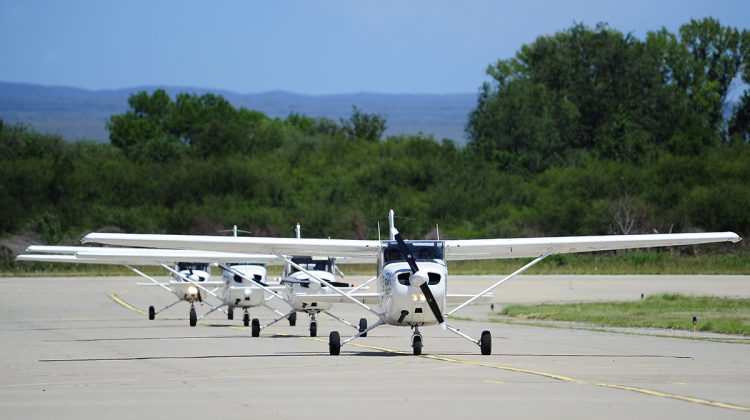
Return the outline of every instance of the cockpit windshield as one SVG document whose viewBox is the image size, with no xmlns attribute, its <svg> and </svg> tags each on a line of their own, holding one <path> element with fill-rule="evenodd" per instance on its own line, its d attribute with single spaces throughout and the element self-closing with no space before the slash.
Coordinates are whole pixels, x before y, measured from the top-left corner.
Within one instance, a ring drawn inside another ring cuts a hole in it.
<svg viewBox="0 0 750 420">
<path fill-rule="evenodd" d="M 208 272 L 208 264 L 204 263 L 196 263 L 179 262 L 177 265 L 177 271 L 203 271 Z"/>
<path fill-rule="evenodd" d="M 411 253 L 418 261 L 444 260 L 444 241 L 405 241 L 405 242 Z M 396 241 L 383 241 L 383 252 L 384 264 L 388 264 L 394 262 L 405 261 L 400 252 Z"/>
<path fill-rule="evenodd" d="M 230 267 L 235 266 L 255 266 L 264 267 L 267 265 L 263 263 L 239 262 L 234 262 L 232 263 L 226 263 L 225 265 Z"/>
<path fill-rule="evenodd" d="M 311 271 L 323 271 L 333 273 L 334 260 L 333 258 L 317 257 L 297 256 L 293 256 L 291 260 L 296 264 L 302 267 L 306 270 Z M 293 273 L 299 271 L 296 267 L 292 266 L 290 272 Z"/>
</svg>

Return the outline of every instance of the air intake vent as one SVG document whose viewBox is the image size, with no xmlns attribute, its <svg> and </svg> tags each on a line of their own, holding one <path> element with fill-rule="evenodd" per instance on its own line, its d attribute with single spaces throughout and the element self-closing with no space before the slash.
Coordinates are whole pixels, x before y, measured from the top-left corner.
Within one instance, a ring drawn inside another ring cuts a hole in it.
<svg viewBox="0 0 750 420">
<path fill-rule="evenodd" d="M 411 273 L 409 272 L 404 272 L 399 274 L 398 273 L 397 279 L 398 277 L 398 282 L 403 285 L 409 285 L 409 279 L 411 275 Z"/>
<path fill-rule="evenodd" d="M 430 272 L 428 275 L 429 278 L 428 283 L 430 285 L 434 285 L 439 284 L 441 279 L 441 275 L 437 273 Z"/>
</svg>

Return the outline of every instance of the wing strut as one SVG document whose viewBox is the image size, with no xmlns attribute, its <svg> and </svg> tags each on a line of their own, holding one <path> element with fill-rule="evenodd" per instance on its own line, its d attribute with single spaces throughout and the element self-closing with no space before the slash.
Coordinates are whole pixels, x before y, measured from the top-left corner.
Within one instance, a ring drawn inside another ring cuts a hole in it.
<svg viewBox="0 0 750 420">
<path fill-rule="evenodd" d="M 348 293 L 351 294 L 360 289 L 364 287 L 373 281 L 377 280 L 378 277 L 377 276 L 373 276 L 368 280 L 360 285 L 349 291 Z"/>
<path fill-rule="evenodd" d="M 152 282 L 156 285 L 170 292 L 170 294 L 174 292 L 168 287 L 142 272 L 130 265 L 125 264 L 125 266 L 137 274 L 151 281 Z"/>
<path fill-rule="evenodd" d="M 538 263 L 551 254 L 549 252 L 538 257 L 532 261 L 522 267 L 511 274 L 500 280 L 478 294 L 472 297 L 466 301 L 446 314 L 449 316 L 456 312 L 477 299 L 481 297 L 487 293 L 493 290 L 500 285 L 508 280 L 525 271 Z"/>
</svg>

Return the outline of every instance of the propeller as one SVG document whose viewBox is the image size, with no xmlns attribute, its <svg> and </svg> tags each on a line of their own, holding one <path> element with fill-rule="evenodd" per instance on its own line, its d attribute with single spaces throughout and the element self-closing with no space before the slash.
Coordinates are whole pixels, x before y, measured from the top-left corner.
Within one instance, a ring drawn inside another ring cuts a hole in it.
<svg viewBox="0 0 750 420">
<path fill-rule="evenodd" d="M 443 324 L 444 320 L 443 316 L 431 290 L 428 285 L 428 277 L 427 273 L 420 271 L 416 261 L 402 237 L 400 233 L 395 233 L 394 238 L 397 242 L 401 255 L 408 263 L 412 271 L 412 276 L 410 276 L 410 283 L 418 286 L 424 295 L 427 302 L 431 310 L 439 324 Z"/>
</svg>

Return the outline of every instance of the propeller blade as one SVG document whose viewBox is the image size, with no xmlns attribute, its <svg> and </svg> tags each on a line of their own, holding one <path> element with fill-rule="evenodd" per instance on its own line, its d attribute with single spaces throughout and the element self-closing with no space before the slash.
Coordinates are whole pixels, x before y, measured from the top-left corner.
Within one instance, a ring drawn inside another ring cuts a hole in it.
<svg viewBox="0 0 750 420">
<path fill-rule="evenodd" d="M 416 263 L 416 259 L 413 256 L 409 250 L 400 233 L 395 233 L 395 239 L 397 242 L 400 252 L 402 256 L 408 263 L 413 273 L 416 273 L 419 269 Z"/>
<path fill-rule="evenodd" d="M 444 323 L 444 319 L 442 314 L 434 297 L 430 288 L 429 287 L 427 281 L 420 286 L 421 291 L 424 295 L 427 302 L 430 308 L 438 322 L 440 324 Z"/>
<path fill-rule="evenodd" d="M 431 310 L 439 324 L 444 324 L 444 319 L 427 281 L 420 286 L 420 289 L 424 295 L 427 302 Z M 408 262 L 413 274 L 420 270 L 419 269 L 415 259 L 409 250 L 400 233 L 396 233 L 395 236 L 401 255 Z"/>
</svg>

